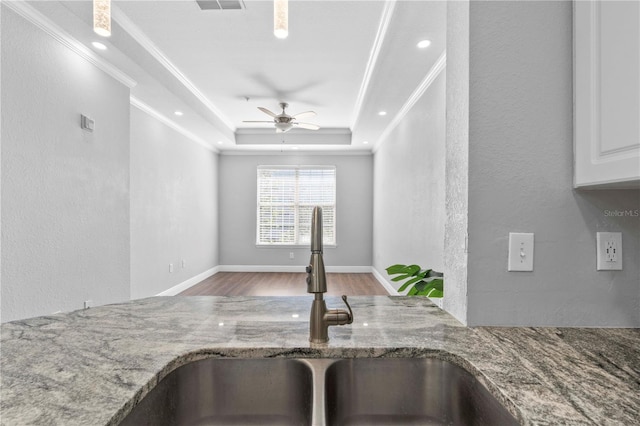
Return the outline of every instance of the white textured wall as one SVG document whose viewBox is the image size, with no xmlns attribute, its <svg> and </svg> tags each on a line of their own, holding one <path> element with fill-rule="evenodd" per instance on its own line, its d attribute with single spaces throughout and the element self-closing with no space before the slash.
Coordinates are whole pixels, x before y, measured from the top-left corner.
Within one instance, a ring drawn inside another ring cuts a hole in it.
<svg viewBox="0 0 640 426">
<path fill-rule="evenodd" d="M 139 109 L 131 107 L 131 298 L 139 298 L 153 296 L 204 272 L 218 265 L 218 155 L 187 138 Z M 169 272 L 169 263 L 174 265 L 173 273 Z M 186 262 L 183 269 L 182 260 Z"/>
<path fill-rule="evenodd" d="M 374 165 L 374 217 L 373 268 L 397 289 L 400 285 L 391 282 L 384 268 L 397 263 L 416 264 L 442 272 L 444 267 L 443 252 L 444 248 L 445 212 L 445 74 L 443 70 L 403 119 L 376 151 Z"/>
<path fill-rule="evenodd" d="M 324 249 L 324 260 L 327 268 L 342 266 L 370 267 L 372 259 L 372 177 L 373 159 L 371 155 L 285 155 L 221 155 L 220 160 L 220 265 L 258 265 L 299 267 L 301 272 L 308 263 L 310 255 L 309 247 L 291 248 L 256 247 L 256 200 L 257 194 L 256 171 L 257 165 L 335 165 L 337 178 L 336 222 L 337 247 Z M 295 259 L 289 260 L 289 252 L 294 252 Z"/>
<path fill-rule="evenodd" d="M 1 163 L 2 165 L 1 157 L 2 123 L 2 102 L 0 101 L 0 194 L 1 192 Z M 0 99 L 2 98 L 2 83 L 1 85 L 2 77 L 2 56 L 0 51 Z M 2 305 L 2 277 L 1 271 L 0 273 L 0 308 Z M 0 237 L 0 270 L 2 270 L 2 253 L 1 246 L 2 248 L 1 239 Z M 0 24 L 2 21 L 2 6 L 0 3 Z M 2 32 L 0 27 L 0 48 L 2 45 Z M 2 226 L 1 215 L 0 218 L 0 234 L 1 236 Z M 0 197 L 0 213 L 2 210 L 1 195 Z M 0 315 L 1 318 L 1 312 Z"/>
<path fill-rule="evenodd" d="M 467 262 L 466 243 L 468 219 L 469 109 L 469 0 L 447 1 L 447 21 L 446 118 L 446 194 L 445 198 L 446 216 L 444 256 L 445 286 L 443 308 L 464 324 L 467 324 Z"/>
<path fill-rule="evenodd" d="M 2 81 L 2 189 L 2 321 L 82 308 L 85 300 L 91 299 L 95 305 L 128 300 L 129 294 L 129 89 L 125 87 L 11 11 L 4 8 L 2 15 Z M 87 133 L 80 129 L 81 112 L 95 119 L 95 133 Z"/>
<path fill-rule="evenodd" d="M 469 222 L 468 325 L 534 325 L 640 327 L 640 217 L 607 217 L 606 212 L 640 209 L 640 193 L 636 190 L 576 191 L 572 189 L 573 136 L 572 127 L 572 5 L 570 1 L 471 2 L 470 11 L 469 168 Z M 535 232 L 534 272 L 506 272 L 508 232 Z M 596 231 L 621 231 L 623 235 L 623 271 L 596 271 Z"/>
</svg>

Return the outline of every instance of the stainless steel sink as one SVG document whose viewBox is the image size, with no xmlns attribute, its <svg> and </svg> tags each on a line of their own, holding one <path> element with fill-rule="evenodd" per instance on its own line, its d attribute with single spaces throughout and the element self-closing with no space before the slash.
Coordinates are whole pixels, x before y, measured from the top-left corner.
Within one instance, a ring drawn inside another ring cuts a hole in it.
<svg viewBox="0 0 640 426">
<path fill-rule="evenodd" d="M 312 416 L 312 371 L 302 362 L 290 359 L 206 359 L 181 366 L 169 374 L 142 400 L 124 420 L 120 425 L 151 425 L 155 426 L 170 425 L 310 425 Z"/>
<path fill-rule="evenodd" d="M 486 389 L 478 380 L 462 368 L 442 360 L 427 358 L 388 358 L 380 359 L 360 358 L 356 359 L 210 359 L 193 362 L 180 367 L 161 380 L 124 420 L 121 425 L 151 425 L 155 426 L 170 425 L 331 425 L 507 425 L 518 424 L 514 418 Z"/>
<path fill-rule="evenodd" d="M 325 378 L 325 410 L 327 425 L 518 425 L 517 421 L 486 389 L 477 379 L 465 370 L 451 363 L 436 359 L 395 358 L 377 359 L 363 359 L 338 360 L 327 368 Z"/>
</svg>

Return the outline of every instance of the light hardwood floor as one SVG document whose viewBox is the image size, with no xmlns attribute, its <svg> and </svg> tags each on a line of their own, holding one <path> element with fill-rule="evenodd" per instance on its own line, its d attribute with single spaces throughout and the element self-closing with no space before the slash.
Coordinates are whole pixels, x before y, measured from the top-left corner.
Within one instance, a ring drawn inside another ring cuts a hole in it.
<svg viewBox="0 0 640 426">
<path fill-rule="evenodd" d="M 180 296 L 197 296 L 201 295 L 230 296 L 290 296 L 307 295 L 306 273 L 286 273 L 220 272 L 178 294 Z M 346 295 L 350 296 L 363 295 L 389 295 L 384 287 L 369 273 L 327 273 L 327 295 Z"/>
</svg>

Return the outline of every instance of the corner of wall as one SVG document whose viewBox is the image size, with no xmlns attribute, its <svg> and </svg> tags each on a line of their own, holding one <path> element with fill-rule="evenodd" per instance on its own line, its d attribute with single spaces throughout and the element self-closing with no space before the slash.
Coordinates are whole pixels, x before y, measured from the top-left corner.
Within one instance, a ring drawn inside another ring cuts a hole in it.
<svg viewBox="0 0 640 426">
<path fill-rule="evenodd" d="M 447 2 L 447 54 L 446 97 L 447 118 L 446 123 L 446 218 L 444 252 L 445 294 L 442 307 L 462 323 L 467 324 L 467 241 L 468 219 L 469 127 L 469 1 Z"/>
<path fill-rule="evenodd" d="M 390 295 L 399 295 L 396 288 L 386 279 L 384 277 L 375 267 L 371 267 L 371 272 L 376 279 L 387 291 Z"/>
</svg>

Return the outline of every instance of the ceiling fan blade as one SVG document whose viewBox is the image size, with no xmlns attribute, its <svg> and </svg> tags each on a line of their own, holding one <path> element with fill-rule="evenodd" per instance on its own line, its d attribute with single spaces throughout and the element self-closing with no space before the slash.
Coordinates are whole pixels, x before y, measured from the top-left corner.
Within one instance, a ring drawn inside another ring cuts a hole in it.
<svg viewBox="0 0 640 426">
<path fill-rule="evenodd" d="M 256 107 L 260 110 L 266 114 L 270 116 L 275 118 L 276 116 L 276 114 L 269 110 L 263 107 Z"/>
<path fill-rule="evenodd" d="M 244 123 L 269 123 L 273 124 L 273 121 L 241 121 Z"/>
<path fill-rule="evenodd" d="M 300 119 L 300 118 L 316 116 L 317 115 L 315 111 L 306 111 L 293 115 L 292 117 L 296 119 Z"/>
<path fill-rule="evenodd" d="M 300 128 L 311 130 L 317 130 L 321 128 L 317 125 L 309 123 L 305 123 L 295 122 L 293 124 Z"/>
</svg>

